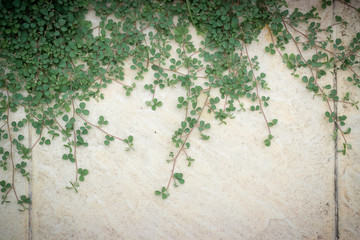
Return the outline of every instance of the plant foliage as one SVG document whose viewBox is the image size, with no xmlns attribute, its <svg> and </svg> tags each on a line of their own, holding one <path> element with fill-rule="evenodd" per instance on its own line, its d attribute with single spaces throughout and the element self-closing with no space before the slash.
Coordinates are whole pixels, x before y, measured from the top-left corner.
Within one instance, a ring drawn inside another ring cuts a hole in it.
<svg viewBox="0 0 360 240">
<path fill-rule="evenodd" d="M 18 197 L 14 180 L 14 174 L 21 174 L 28 182 L 32 178 L 27 169 L 32 151 L 37 144 L 44 146 L 50 145 L 55 138 L 61 138 L 64 142 L 62 159 L 74 164 L 75 178 L 67 188 L 77 191 L 82 181 L 91 176 L 88 169 L 80 168 L 76 152 L 89 146 L 87 139 L 88 132 L 94 128 L 104 133 L 104 146 L 110 145 L 116 138 L 127 145 L 126 150 L 133 149 L 133 136 L 120 138 L 102 129 L 110 123 L 101 115 L 95 124 L 85 118 L 91 114 L 90 99 L 102 100 L 104 96 L 101 90 L 111 84 L 122 84 L 126 96 L 130 95 L 147 73 L 152 75 L 152 81 L 143 85 L 150 97 L 143 102 L 154 111 L 163 106 L 163 100 L 156 95 L 161 89 L 178 86 L 184 88 L 184 95 L 178 97 L 177 109 L 184 112 L 184 119 L 180 121 L 171 138 L 175 149 L 170 152 L 168 162 L 173 165 L 167 185 L 154 193 L 164 199 L 168 198 L 171 181 L 176 186 L 184 184 L 184 174 L 175 171 L 179 156 L 183 154 L 189 167 L 196 162 L 188 153 L 190 146 L 190 137 L 197 131 L 203 140 L 210 140 L 208 132 L 212 125 L 203 119 L 203 112 L 211 113 L 220 123 L 225 124 L 240 111 L 258 112 L 263 117 L 267 130 L 263 137 L 265 146 L 270 146 L 274 136 L 271 130 L 281 119 L 269 119 L 265 110 L 271 99 L 266 94 L 269 89 L 266 74 L 261 71 L 259 59 L 248 51 L 248 44 L 261 40 L 259 36 L 265 27 L 271 36 L 271 43 L 263 50 L 271 55 L 280 55 L 286 67 L 316 96 L 321 97 L 328 108 L 324 115 L 328 122 L 335 124 L 336 134 L 340 133 L 344 147 L 341 151 L 344 155 L 351 146 L 346 137 L 352 130 L 346 127 L 346 115 L 339 116 L 332 103 L 340 102 L 358 108 L 358 103 L 348 91 L 343 97 L 338 95 L 337 86 L 332 84 L 322 85 L 321 80 L 333 72 L 346 70 L 351 73 L 346 80 L 356 88 L 360 87 L 359 67 L 360 33 L 356 34 L 347 46 L 339 39 L 333 39 L 333 25 L 344 26 L 348 24 L 339 16 L 335 16 L 334 24 L 323 27 L 318 10 L 314 6 L 309 12 L 302 12 L 297 8 L 290 12 L 284 0 L 214 1 L 197 0 L 173 1 L 138 0 L 134 1 L 56 0 L 50 1 L 16 0 L 0 2 L 0 118 L 1 122 L 0 137 L 0 166 L 3 171 L 10 171 L 12 178 L 1 180 L 2 203 L 8 202 L 7 197 L 12 191 L 24 211 L 31 200 L 24 195 Z M 26 144 L 27 135 L 21 130 L 29 125 L 38 137 L 31 147 Z M 100 19 L 99 25 L 94 26 L 85 17 L 89 11 L 94 11 Z M 125 70 L 128 65 L 137 74 L 133 82 L 125 81 Z M 193 43 L 192 26 L 203 39 L 200 47 Z M 25 117 L 15 120 L 15 111 L 24 111 Z M 287 45 L 296 46 L 297 52 L 287 52 Z M 331 5 L 331 1 L 321 1 L 324 9 Z M 309 70 L 309 74 L 303 76 L 299 73 L 302 68 Z"/>
</svg>

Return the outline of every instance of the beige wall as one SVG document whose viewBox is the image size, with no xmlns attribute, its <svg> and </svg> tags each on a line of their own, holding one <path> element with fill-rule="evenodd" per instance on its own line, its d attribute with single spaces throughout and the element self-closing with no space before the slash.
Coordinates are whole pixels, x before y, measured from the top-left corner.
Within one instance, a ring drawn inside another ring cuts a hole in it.
<svg viewBox="0 0 360 240">
<path fill-rule="evenodd" d="M 115 135 L 122 136 L 134 135 L 135 151 L 124 152 L 124 143 L 114 141 L 109 147 L 103 146 L 104 134 L 94 129 L 90 131 L 88 148 L 78 149 L 79 166 L 90 170 L 85 182 L 81 184 L 78 195 L 64 188 L 74 177 L 74 165 L 60 159 L 63 153 L 61 138 L 49 146 L 37 146 L 34 150 L 31 164 L 32 182 L 28 185 L 18 178 L 18 188 L 27 190 L 31 193 L 33 203 L 30 210 L 20 214 L 15 203 L 0 206 L 0 239 L 56 239 L 268 239 L 334 239 L 335 229 L 334 177 L 335 145 L 332 137 L 333 125 L 328 123 L 324 116 L 327 106 L 320 98 L 313 99 L 312 93 L 308 91 L 299 79 L 295 79 L 283 64 L 280 56 L 269 56 L 263 48 L 271 42 L 265 28 L 259 37 L 260 42 L 249 45 L 249 54 L 259 56 L 261 70 L 266 72 L 270 90 L 264 93 L 271 97 L 270 106 L 264 110 L 270 119 L 279 118 L 278 125 L 272 129 L 275 137 L 270 148 L 264 146 L 263 140 L 267 137 L 266 126 L 261 115 L 250 111 L 237 113 L 236 118 L 228 121 L 227 125 L 219 125 L 212 115 L 205 113 L 204 118 L 213 125 L 208 132 L 211 137 L 208 142 L 203 142 L 196 133 L 191 137 L 189 154 L 196 159 L 189 169 L 184 156 L 180 157 L 177 167 L 178 171 L 184 173 L 185 184 L 177 188 L 170 188 L 170 196 L 165 202 L 154 195 L 154 191 L 167 183 L 172 165 L 165 162 L 170 151 L 175 151 L 170 138 L 184 116 L 176 107 L 177 97 L 184 95 L 184 90 L 167 88 L 157 92 L 157 96 L 165 105 L 154 112 L 144 104 L 152 96 L 144 90 L 143 85 L 151 81 L 152 73 L 147 73 L 130 97 L 126 97 L 121 85 L 114 83 L 104 91 L 105 100 L 88 104 L 91 114 L 87 119 L 96 123 L 99 115 L 103 115 L 110 123 L 105 129 Z M 338 103 L 338 111 L 346 113 L 352 133 L 348 140 L 354 145 L 346 156 L 338 155 L 339 167 L 339 185 L 340 235 L 343 240 L 360 239 L 360 117 L 359 112 Z M 350 41 L 354 32 L 360 31 L 360 17 L 341 3 L 335 3 L 335 15 L 340 14 L 350 23 L 345 31 L 334 31 L 334 36 Z M 324 26 L 333 23 L 333 9 L 320 10 Z M 344 79 L 344 73 L 339 73 L 337 78 L 339 91 L 346 92 L 351 86 Z M 311 5 L 300 1 L 289 1 L 289 8 L 297 7 L 304 10 Z M 126 71 L 126 82 L 131 83 L 136 74 L 129 67 Z M 329 74 L 322 81 L 332 84 L 333 76 Z M 93 14 L 88 16 L 95 24 L 98 20 Z M 359 99 L 360 89 L 356 89 L 353 95 Z M 312 1 L 317 7 L 321 1 Z M 289 47 L 289 51 L 296 51 L 295 47 Z M 33 135 L 32 144 L 37 136 Z"/>
</svg>

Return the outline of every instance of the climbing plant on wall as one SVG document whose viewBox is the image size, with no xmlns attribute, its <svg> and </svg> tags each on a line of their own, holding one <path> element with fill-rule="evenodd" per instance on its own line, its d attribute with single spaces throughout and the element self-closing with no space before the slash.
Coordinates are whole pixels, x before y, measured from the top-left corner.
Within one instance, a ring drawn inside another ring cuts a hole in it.
<svg viewBox="0 0 360 240">
<path fill-rule="evenodd" d="M 90 98 L 101 101 L 105 96 L 101 91 L 110 84 L 122 84 L 125 96 L 130 96 L 139 82 L 144 81 L 145 74 L 152 74 L 152 82 L 146 82 L 144 87 L 149 93 L 149 99 L 144 99 L 144 104 L 155 112 L 165 101 L 156 94 L 163 89 L 176 86 L 184 88 L 184 95 L 178 97 L 177 109 L 184 113 L 184 119 L 175 126 L 171 139 L 174 145 L 169 151 L 170 175 L 164 186 L 154 192 L 165 200 L 168 196 L 171 185 L 178 186 L 185 183 L 185 174 L 176 170 L 176 164 L 182 157 L 190 168 L 196 160 L 191 157 L 191 137 L 195 132 L 199 133 L 205 144 L 210 137 L 206 131 L 212 126 L 202 117 L 206 111 L 223 124 L 235 117 L 237 111 L 260 112 L 267 130 L 262 141 L 268 147 L 275 136 L 272 129 L 282 119 L 270 118 L 266 110 L 271 100 L 267 93 L 269 89 L 266 73 L 262 71 L 257 57 L 250 52 L 248 47 L 252 42 L 261 40 L 258 36 L 264 28 L 270 33 L 271 43 L 263 50 L 271 55 L 279 55 L 295 79 L 299 79 L 309 91 L 323 100 L 328 109 L 324 114 L 326 121 L 334 124 L 343 144 L 342 154 L 352 147 L 345 136 L 352 131 L 346 124 L 346 115 L 337 115 L 333 103 L 341 102 L 358 109 L 358 100 L 353 98 L 351 92 L 339 97 L 336 84 L 322 84 L 321 79 L 337 71 L 350 71 L 347 81 L 354 86 L 353 91 L 358 91 L 360 86 L 359 67 L 360 33 L 356 34 L 349 45 L 344 45 L 341 39 L 333 39 L 333 26 L 341 27 L 347 24 L 340 16 L 335 16 L 333 25 L 323 26 L 316 6 L 306 13 L 296 9 L 290 13 L 284 0 L 212 1 L 199 0 L 171 1 L 140 0 L 128 1 L 59 0 L 49 1 L 0 1 L 0 143 L 0 155 L 2 204 L 7 203 L 9 194 L 13 193 L 24 211 L 31 200 L 25 193 L 17 193 L 14 177 L 16 173 L 22 175 L 25 181 L 31 180 L 31 173 L 27 169 L 33 148 L 50 145 L 55 138 L 60 138 L 64 141 L 62 159 L 74 165 L 74 179 L 69 181 L 67 188 L 76 192 L 91 170 L 81 168 L 77 153 L 88 146 L 87 133 L 93 129 L 103 132 L 106 146 L 118 139 L 126 145 L 126 150 L 134 150 L 134 136 L 118 137 L 101 128 L 109 123 L 104 116 L 98 116 L 98 122 L 90 122 L 87 118 L 91 113 L 88 108 Z M 24 126 L 30 126 L 38 138 L 30 147 L 26 142 L 28 135 L 24 130 Z M 100 19 L 99 25 L 94 26 L 84 18 L 88 11 L 94 11 Z M 125 83 L 125 70 L 129 66 L 137 74 L 130 85 Z M 190 28 L 194 27 L 203 40 L 200 47 L 194 44 Z M 323 0 L 318 7 L 324 9 L 331 6 L 332 2 Z M 337 1 L 357 11 L 350 1 Z M 287 50 L 288 44 L 296 47 L 295 53 Z M 308 69 L 308 75 L 301 75 L 299 69 Z M 25 116 L 15 121 L 15 113 Z"/>
</svg>

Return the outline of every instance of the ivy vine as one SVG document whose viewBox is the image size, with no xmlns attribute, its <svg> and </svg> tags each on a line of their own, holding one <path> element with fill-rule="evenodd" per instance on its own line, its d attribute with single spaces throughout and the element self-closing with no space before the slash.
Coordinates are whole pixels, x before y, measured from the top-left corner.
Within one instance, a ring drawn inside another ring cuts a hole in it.
<svg viewBox="0 0 360 240">
<path fill-rule="evenodd" d="M 208 112 L 223 125 L 235 117 L 237 111 L 260 112 L 267 129 L 262 142 L 269 147 L 274 136 L 272 129 L 281 119 L 269 118 L 266 108 L 270 103 L 270 97 L 266 95 L 269 90 L 266 73 L 261 71 L 258 57 L 249 52 L 248 45 L 259 40 L 259 35 L 264 28 L 270 33 L 271 43 L 263 50 L 271 55 L 279 54 L 294 77 L 300 79 L 308 90 L 323 100 L 328 109 L 323 113 L 328 122 L 335 124 L 335 134 L 340 133 L 343 149 L 339 150 L 344 154 L 351 146 L 346 137 L 352 130 L 346 126 L 347 115 L 338 116 L 333 106 L 333 102 L 341 102 L 358 109 L 358 102 L 349 92 L 339 97 L 336 85 L 322 85 L 320 79 L 335 71 L 347 71 L 351 73 L 346 80 L 356 88 L 360 88 L 359 66 L 360 32 L 355 35 L 349 45 L 345 45 L 340 38 L 333 39 L 333 27 L 348 25 L 340 16 L 336 16 L 333 25 L 323 27 L 317 7 L 303 13 L 297 8 L 291 13 L 284 0 L 215 1 L 195 0 L 174 1 L 137 0 L 132 1 L 58 0 L 48 1 L 16 0 L 0 2 L 0 143 L 0 168 L 4 171 L 11 171 L 10 179 L 1 179 L 2 204 L 7 203 L 9 194 L 13 193 L 22 211 L 32 202 L 24 193 L 18 194 L 14 180 L 15 174 L 20 174 L 29 182 L 31 174 L 27 168 L 33 149 L 38 145 L 51 145 L 54 138 L 62 138 L 64 151 L 62 159 L 74 165 L 74 178 L 67 187 L 77 192 L 80 185 L 91 173 L 88 169 L 80 168 L 80 161 L 77 157 L 77 152 L 88 147 L 87 133 L 95 128 L 104 134 L 104 145 L 108 145 L 117 139 L 126 145 L 126 150 L 134 150 L 134 136 L 115 136 L 102 128 L 110 123 L 102 116 L 98 116 L 98 122 L 91 122 L 86 118 L 91 114 L 87 106 L 90 99 L 100 100 L 104 98 L 102 90 L 110 84 L 121 84 L 126 96 L 130 96 L 139 82 L 143 81 L 145 75 L 152 74 L 153 81 L 143 86 L 149 93 L 149 98 L 144 100 L 144 104 L 155 111 L 162 107 L 164 99 L 157 96 L 158 91 L 176 86 L 183 87 L 185 95 L 178 97 L 177 108 L 184 113 L 184 118 L 176 127 L 171 139 L 174 145 L 167 160 L 171 165 L 171 173 L 165 185 L 154 193 L 164 199 L 168 197 L 172 183 L 176 187 L 185 183 L 186 174 L 175 171 L 177 163 L 183 155 L 188 166 L 193 166 L 195 162 L 190 153 L 191 136 L 198 132 L 204 141 L 211 138 L 206 131 L 212 127 L 203 117 L 203 112 Z M 26 146 L 25 141 L 28 136 L 21 130 L 26 126 L 31 126 L 38 137 L 33 146 Z M 88 11 L 94 11 L 101 21 L 96 27 L 84 17 Z M 129 85 L 125 80 L 125 70 L 128 63 L 137 76 Z M 202 36 L 201 47 L 194 45 L 191 26 Z M 25 117 L 16 121 L 14 116 L 17 111 L 25 112 Z M 356 11 L 360 12 L 348 1 L 337 1 Z M 289 53 L 285 47 L 290 44 L 294 45 L 297 51 Z M 331 6 L 331 1 L 322 0 L 321 9 Z M 299 69 L 309 69 L 309 75 L 301 75 Z"/>
</svg>

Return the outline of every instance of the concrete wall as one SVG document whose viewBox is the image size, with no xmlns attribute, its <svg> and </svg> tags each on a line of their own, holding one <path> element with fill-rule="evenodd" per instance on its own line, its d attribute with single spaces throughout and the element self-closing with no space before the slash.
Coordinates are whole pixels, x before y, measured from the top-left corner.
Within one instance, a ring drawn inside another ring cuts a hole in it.
<svg viewBox="0 0 360 240">
<path fill-rule="evenodd" d="M 337 112 L 348 115 L 348 125 L 353 129 L 348 139 L 354 147 L 344 156 L 337 153 L 332 135 L 334 127 L 324 116 L 327 106 L 321 99 L 313 96 L 301 81 L 293 77 L 278 55 L 270 56 L 263 48 L 271 42 L 268 33 L 265 28 L 259 37 L 260 41 L 249 46 L 250 55 L 259 57 L 261 70 L 266 72 L 270 90 L 265 93 L 271 97 L 270 105 L 265 110 L 268 117 L 280 119 L 277 126 L 272 129 L 274 137 L 271 147 L 265 147 L 263 141 L 268 133 L 262 115 L 249 111 L 237 113 L 236 118 L 228 121 L 226 125 L 219 125 L 212 114 L 205 113 L 203 118 L 212 125 L 208 133 L 211 137 L 208 142 L 203 142 L 197 134 L 191 136 L 189 153 L 196 161 L 188 168 L 184 156 L 180 157 L 177 166 L 178 171 L 184 173 L 185 184 L 177 188 L 170 188 L 170 197 L 165 201 L 154 195 L 154 191 L 167 184 L 171 166 L 166 160 L 170 151 L 175 151 L 170 138 L 185 115 L 176 108 L 177 97 L 184 95 L 184 90 L 167 88 L 157 92 L 157 97 L 164 102 L 163 107 L 153 112 L 144 102 L 152 97 L 142 86 L 152 81 L 152 73 L 147 73 L 130 97 L 126 97 L 121 85 L 114 83 L 104 91 L 105 100 L 88 104 L 91 113 L 88 120 L 96 123 L 99 115 L 105 116 L 109 123 L 104 129 L 118 136 L 134 135 L 135 151 L 125 152 L 123 142 L 117 141 L 104 147 L 104 134 L 94 129 L 90 131 L 88 148 L 78 148 L 79 166 L 91 171 L 77 193 L 64 189 L 74 177 L 74 165 L 61 159 L 63 152 L 61 138 L 49 146 L 35 146 L 31 162 L 32 181 L 28 185 L 19 177 L 16 181 L 18 188 L 29 192 L 33 202 L 29 211 L 19 213 L 15 203 L 0 206 L 0 239 L 222 239 L 297 239 L 334 239 L 336 227 L 334 192 L 334 162 L 338 160 L 338 195 L 340 240 L 360 239 L 360 112 L 342 103 L 337 104 Z M 332 24 L 334 15 L 342 15 L 349 23 L 346 29 L 340 30 L 335 27 L 334 37 L 349 43 L 355 33 L 360 30 L 360 15 L 337 1 L 334 6 L 320 11 L 324 26 Z M 344 77 L 347 73 L 340 72 L 337 76 L 337 85 L 341 95 L 350 90 L 358 100 L 360 91 L 349 84 Z M 289 1 L 289 7 L 305 10 L 312 4 L 320 9 L 321 1 L 294 1 Z M 131 83 L 136 75 L 127 65 L 126 82 Z M 333 84 L 335 76 L 328 74 L 321 82 Z M 29 147 L 36 141 L 37 136 L 30 131 Z M 88 17 L 96 24 L 97 18 L 91 13 Z M 296 52 L 295 46 L 289 46 L 288 51 Z M 195 35 L 197 43 L 202 38 Z"/>
</svg>

